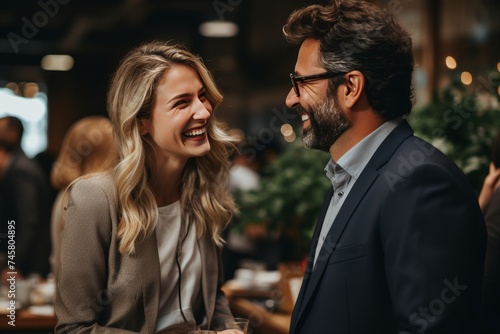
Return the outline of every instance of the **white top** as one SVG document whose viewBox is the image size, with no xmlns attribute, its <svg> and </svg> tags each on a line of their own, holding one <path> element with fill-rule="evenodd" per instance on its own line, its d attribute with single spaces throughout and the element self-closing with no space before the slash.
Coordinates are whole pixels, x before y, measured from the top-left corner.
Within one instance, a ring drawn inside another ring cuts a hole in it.
<svg viewBox="0 0 500 334">
<path fill-rule="evenodd" d="M 179 260 L 181 267 L 181 294 L 182 310 L 192 330 L 196 325 L 195 315 L 200 308 L 193 305 L 202 305 L 201 284 L 202 262 L 194 224 L 187 225 L 187 221 L 182 222 L 181 217 L 180 202 L 178 201 L 158 209 L 158 222 L 156 228 L 156 237 L 161 270 L 160 285 L 159 311 L 156 326 L 156 332 L 172 327 L 177 327 L 185 324 L 179 306 L 178 287 L 179 275 L 176 260 L 177 247 L 181 240 L 186 237 L 182 245 L 182 250 Z M 181 232 L 182 223 L 186 223 Z M 186 228 L 191 225 L 188 230 L 186 235 Z"/>
</svg>

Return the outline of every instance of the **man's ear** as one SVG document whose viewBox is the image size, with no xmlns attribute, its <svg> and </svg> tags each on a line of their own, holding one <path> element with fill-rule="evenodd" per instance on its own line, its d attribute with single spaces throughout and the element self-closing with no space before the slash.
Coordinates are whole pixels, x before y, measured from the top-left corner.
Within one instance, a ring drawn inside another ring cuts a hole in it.
<svg viewBox="0 0 500 334">
<path fill-rule="evenodd" d="M 346 79 L 345 83 L 344 83 L 346 87 L 344 95 L 344 100 L 345 106 L 349 108 L 353 108 L 360 98 L 365 86 L 365 76 L 359 71 L 355 70 L 346 74 Z"/>
</svg>

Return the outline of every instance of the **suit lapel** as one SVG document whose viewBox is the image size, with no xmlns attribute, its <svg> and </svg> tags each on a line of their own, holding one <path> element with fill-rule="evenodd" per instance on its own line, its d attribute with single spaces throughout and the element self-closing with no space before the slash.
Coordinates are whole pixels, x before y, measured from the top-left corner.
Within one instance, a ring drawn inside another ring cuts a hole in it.
<svg viewBox="0 0 500 334">
<path fill-rule="evenodd" d="M 301 307 L 310 276 L 312 272 L 314 257 L 316 246 L 318 242 L 319 237 L 323 222 L 330 202 L 333 195 L 333 187 L 330 187 L 325 197 L 325 199 L 318 217 L 317 221 L 313 235 L 305 272 L 302 285 L 294 308 L 292 314 L 291 325 L 291 329 L 290 333 L 293 333 L 294 328 L 302 308 Z"/>
<path fill-rule="evenodd" d="M 363 172 L 346 199 L 338 215 L 328 233 L 313 270 L 311 256 L 313 256 L 317 242 L 317 238 L 311 251 L 311 255 L 308 262 L 312 264 L 307 268 L 311 270 L 308 280 L 305 280 L 300 292 L 303 296 L 301 299 L 301 304 L 296 318 L 299 319 L 310 300 L 313 293 L 322 276 L 331 255 L 337 246 L 342 233 L 347 225 L 352 214 L 367 191 L 377 177 L 379 173 L 374 173 L 372 167 L 370 173 Z"/>
<path fill-rule="evenodd" d="M 324 218 L 330 202 L 332 191 L 329 192 L 328 200 L 324 203 L 314 234 L 306 271 L 299 295 L 292 316 L 291 333 L 293 333 L 318 284 L 327 265 L 329 258 L 339 244 L 339 240 L 349 221 L 353 213 L 373 183 L 379 175 L 378 170 L 381 166 L 387 162 L 399 145 L 407 138 L 412 135 L 413 131 L 405 119 L 389 135 L 382 143 L 366 166 L 351 190 L 327 235 L 326 239 L 318 256 L 315 267 L 313 269 L 313 261 L 316 247 Z"/>
</svg>

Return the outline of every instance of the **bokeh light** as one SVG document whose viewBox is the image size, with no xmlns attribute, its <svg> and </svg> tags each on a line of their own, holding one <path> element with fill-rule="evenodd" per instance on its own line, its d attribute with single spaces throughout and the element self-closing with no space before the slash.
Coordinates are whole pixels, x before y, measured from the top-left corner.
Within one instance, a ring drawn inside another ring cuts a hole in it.
<svg viewBox="0 0 500 334">
<path fill-rule="evenodd" d="M 461 82 L 465 85 L 469 85 L 471 84 L 473 80 L 472 76 L 470 72 L 465 71 L 461 73 Z"/>
<path fill-rule="evenodd" d="M 455 69 L 457 66 L 456 60 L 453 57 L 449 56 L 447 56 L 445 61 L 446 65 L 449 69 Z"/>
</svg>

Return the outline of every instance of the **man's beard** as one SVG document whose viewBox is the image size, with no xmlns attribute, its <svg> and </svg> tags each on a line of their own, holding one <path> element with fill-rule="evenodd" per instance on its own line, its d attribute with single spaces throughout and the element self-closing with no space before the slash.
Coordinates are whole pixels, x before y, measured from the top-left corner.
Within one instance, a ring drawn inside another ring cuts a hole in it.
<svg viewBox="0 0 500 334">
<path fill-rule="evenodd" d="M 302 142 L 308 149 L 315 149 L 328 152 L 336 140 L 351 126 L 351 122 L 347 118 L 334 99 L 328 99 L 316 108 L 310 107 L 307 114 L 309 116 L 311 127 L 303 130 Z M 300 105 L 297 109 L 300 114 L 304 113 L 304 109 Z"/>
</svg>

